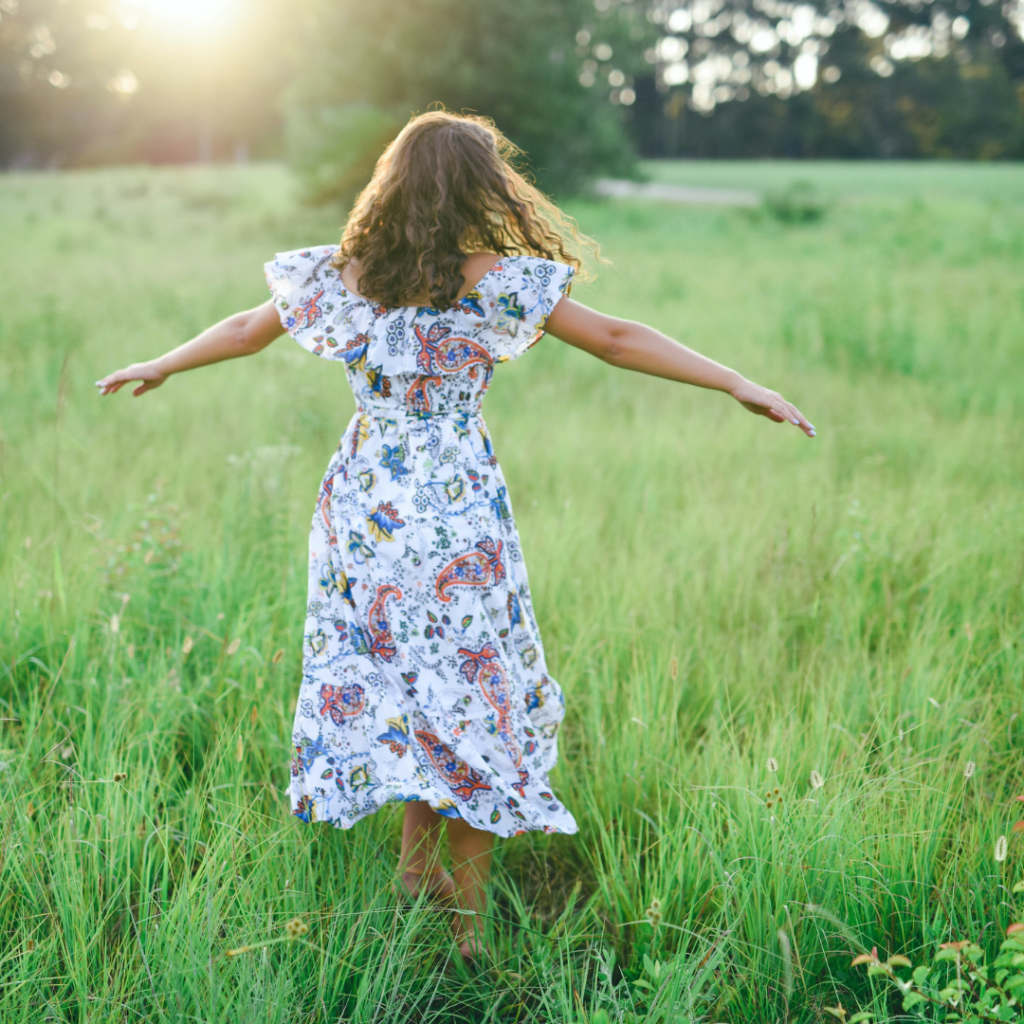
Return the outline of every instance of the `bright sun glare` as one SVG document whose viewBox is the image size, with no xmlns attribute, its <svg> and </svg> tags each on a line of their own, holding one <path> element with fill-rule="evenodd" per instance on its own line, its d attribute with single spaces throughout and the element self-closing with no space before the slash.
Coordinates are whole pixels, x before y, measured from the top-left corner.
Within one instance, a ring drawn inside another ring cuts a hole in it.
<svg viewBox="0 0 1024 1024">
<path fill-rule="evenodd" d="M 136 5 L 158 19 L 184 27 L 207 28 L 224 23 L 236 7 L 235 0 L 135 0 Z"/>
</svg>

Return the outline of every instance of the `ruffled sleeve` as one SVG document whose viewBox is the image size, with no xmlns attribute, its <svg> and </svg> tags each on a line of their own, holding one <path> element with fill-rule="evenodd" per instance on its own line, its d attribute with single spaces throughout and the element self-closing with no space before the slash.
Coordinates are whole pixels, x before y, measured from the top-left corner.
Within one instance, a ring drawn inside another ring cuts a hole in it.
<svg viewBox="0 0 1024 1024">
<path fill-rule="evenodd" d="M 496 363 L 516 359 L 542 337 L 547 319 L 560 299 L 568 293 L 576 270 L 572 266 L 531 256 L 516 256 L 503 258 L 491 271 L 492 278 L 487 289 L 491 309 L 490 340 Z"/>
<path fill-rule="evenodd" d="M 331 258 L 338 249 L 337 244 L 276 254 L 275 260 L 265 264 L 265 274 L 272 298 L 284 328 L 304 349 L 323 358 L 334 359 L 343 357 L 342 346 L 347 318 L 346 307 L 351 304 L 337 270 L 331 265 Z"/>
</svg>

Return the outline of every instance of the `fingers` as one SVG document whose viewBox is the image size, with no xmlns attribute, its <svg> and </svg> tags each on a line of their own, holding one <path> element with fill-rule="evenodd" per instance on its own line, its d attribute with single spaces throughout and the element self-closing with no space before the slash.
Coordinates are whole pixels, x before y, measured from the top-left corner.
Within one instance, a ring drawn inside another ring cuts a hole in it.
<svg viewBox="0 0 1024 1024">
<path fill-rule="evenodd" d="M 122 369 L 114 372 L 96 382 L 100 395 L 102 396 L 115 393 L 133 378 L 128 369 Z"/>
<path fill-rule="evenodd" d="M 779 393 L 765 389 L 757 389 L 762 393 L 751 401 L 742 401 L 743 406 L 750 411 L 770 419 L 775 422 L 789 422 L 798 427 L 809 437 L 816 437 L 816 430 L 796 406 L 784 399 Z"/>
<path fill-rule="evenodd" d="M 795 425 L 799 426 L 808 437 L 814 437 L 816 433 L 814 426 L 803 415 L 796 406 L 789 402 L 785 402 L 786 408 L 790 415 L 791 420 Z"/>
<path fill-rule="evenodd" d="M 814 427 L 793 404 L 787 401 L 778 392 L 767 392 L 772 399 L 771 406 L 773 414 L 772 418 L 780 422 L 784 420 L 789 421 L 794 425 L 800 427 L 807 436 L 814 437 L 816 432 Z"/>
<path fill-rule="evenodd" d="M 134 381 L 141 381 L 140 385 L 132 391 L 135 396 L 140 395 L 161 385 L 166 378 L 157 374 L 149 372 L 148 368 L 134 365 L 117 371 L 95 382 L 101 396 L 114 394 L 126 385 Z"/>
<path fill-rule="evenodd" d="M 771 419 L 775 422 L 785 422 L 788 418 L 781 412 L 777 411 L 770 406 L 764 404 L 748 402 L 740 402 L 749 412 Z"/>
</svg>

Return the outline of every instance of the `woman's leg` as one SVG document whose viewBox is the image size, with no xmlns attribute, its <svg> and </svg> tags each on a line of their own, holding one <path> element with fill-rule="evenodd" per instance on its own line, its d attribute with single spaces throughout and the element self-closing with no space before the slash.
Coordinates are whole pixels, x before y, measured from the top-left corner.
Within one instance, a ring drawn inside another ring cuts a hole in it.
<svg viewBox="0 0 1024 1024">
<path fill-rule="evenodd" d="M 494 833 L 474 828 L 461 819 L 448 819 L 447 829 L 456 889 L 455 897 L 459 909 L 482 914 L 486 909 L 486 886 L 489 875 L 494 839 Z M 469 914 L 457 914 L 454 924 L 456 937 L 460 940 L 460 951 L 465 958 L 472 958 L 481 952 L 484 921 Z"/>
<path fill-rule="evenodd" d="M 409 894 L 415 898 L 423 887 L 434 896 L 451 896 L 454 892 L 454 884 L 440 863 L 438 846 L 443 818 L 424 801 L 413 801 L 405 804 L 401 853 L 399 863 L 399 872 Z"/>
</svg>

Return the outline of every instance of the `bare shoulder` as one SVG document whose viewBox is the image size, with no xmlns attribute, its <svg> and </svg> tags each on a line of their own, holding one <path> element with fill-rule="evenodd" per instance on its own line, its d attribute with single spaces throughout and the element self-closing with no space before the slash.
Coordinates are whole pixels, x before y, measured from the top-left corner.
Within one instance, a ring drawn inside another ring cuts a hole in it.
<svg viewBox="0 0 1024 1024">
<path fill-rule="evenodd" d="M 359 294 L 360 264 L 357 258 L 350 258 L 340 273 L 341 280 L 345 288 L 357 295 Z"/>
<path fill-rule="evenodd" d="M 498 254 L 487 252 L 478 252 L 468 255 L 462 269 L 464 285 L 459 294 L 460 298 L 473 289 L 501 258 Z"/>
</svg>

